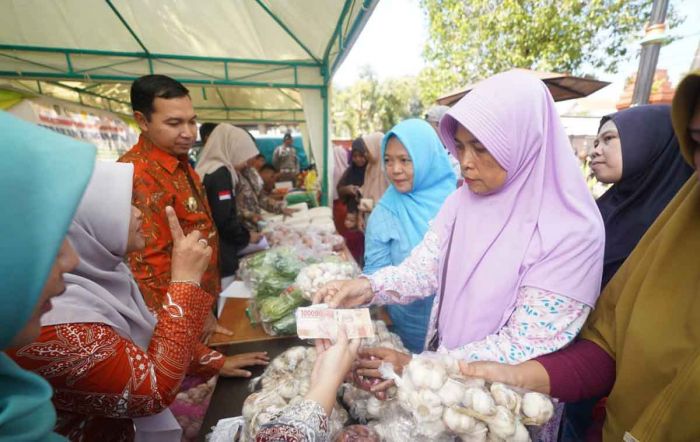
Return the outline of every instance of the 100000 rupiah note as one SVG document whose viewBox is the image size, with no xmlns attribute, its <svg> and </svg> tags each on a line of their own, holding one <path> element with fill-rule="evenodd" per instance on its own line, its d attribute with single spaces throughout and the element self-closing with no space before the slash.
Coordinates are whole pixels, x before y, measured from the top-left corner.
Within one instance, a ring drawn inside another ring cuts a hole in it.
<svg viewBox="0 0 700 442">
<path fill-rule="evenodd" d="M 298 308 L 296 312 L 297 332 L 299 338 L 306 339 L 335 339 L 340 325 L 344 325 L 345 331 L 349 339 L 374 337 L 374 327 L 372 323 L 370 314 L 368 308 L 348 309 L 329 309 L 324 304 L 320 304 L 309 307 L 304 307 Z"/>
</svg>

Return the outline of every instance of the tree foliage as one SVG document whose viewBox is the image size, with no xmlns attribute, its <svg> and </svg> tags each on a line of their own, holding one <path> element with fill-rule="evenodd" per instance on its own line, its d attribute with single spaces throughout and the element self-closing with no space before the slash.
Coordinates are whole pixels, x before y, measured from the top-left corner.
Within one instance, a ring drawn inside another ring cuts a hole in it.
<svg viewBox="0 0 700 442">
<path fill-rule="evenodd" d="M 411 77 L 380 81 L 369 67 L 364 67 L 360 73 L 359 80 L 347 88 L 334 90 L 332 113 L 334 136 L 345 138 L 353 138 L 376 131 L 386 132 L 399 122 L 409 117 L 420 117 L 424 109 L 420 101 L 417 80 Z"/>
<path fill-rule="evenodd" d="M 652 0 L 419 0 L 428 19 L 429 39 L 423 52 L 428 65 L 420 77 L 423 99 L 430 101 L 451 90 L 502 71 L 517 67 L 545 71 L 565 72 L 582 75 L 589 71 L 615 72 L 619 62 L 627 56 L 627 48 L 633 37 L 639 37 L 650 16 Z"/>
</svg>

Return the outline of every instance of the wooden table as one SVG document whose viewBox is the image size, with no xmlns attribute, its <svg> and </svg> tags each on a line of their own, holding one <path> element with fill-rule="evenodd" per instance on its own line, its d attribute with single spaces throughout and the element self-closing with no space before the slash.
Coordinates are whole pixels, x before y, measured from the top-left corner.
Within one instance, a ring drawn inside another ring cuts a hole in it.
<svg viewBox="0 0 700 442">
<path fill-rule="evenodd" d="M 211 427 L 215 426 L 220 419 L 241 416 L 243 402 L 250 393 L 248 386 L 250 378 L 225 378 L 219 377 L 198 437 L 198 441 L 204 441 L 206 434 L 211 433 Z M 277 356 L 289 348 L 296 345 L 303 345 L 302 341 L 295 337 L 288 337 L 279 339 L 241 343 L 224 346 L 216 349 L 227 355 L 231 355 L 246 352 L 259 351 L 267 351 L 271 359 Z M 262 375 L 263 367 L 246 368 L 251 371 L 253 378 Z"/>
<path fill-rule="evenodd" d="M 280 339 L 286 337 L 276 337 L 268 335 L 259 324 L 255 326 L 251 324 L 250 320 L 246 314 L 246 310 L 252 300 L 248 299 L 228 298 L 226 302 L 219 318 L 219 324 L 235 333 L 231 336 L 215 333 L 208 342 L 208 346 L 217 346 L 241 343 L 254 342 L 269 340 Z"/>
</svg>

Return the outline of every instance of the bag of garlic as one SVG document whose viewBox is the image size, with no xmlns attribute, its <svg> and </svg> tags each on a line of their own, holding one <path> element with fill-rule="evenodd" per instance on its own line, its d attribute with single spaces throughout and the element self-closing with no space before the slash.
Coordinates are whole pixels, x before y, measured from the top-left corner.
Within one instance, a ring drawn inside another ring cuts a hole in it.
<svg viewBox="0 0 700 442">
<path fill-rule="evenodd" d="M 443 423 L 445 428 L 438 435 L 445 433 L 458 436 L 464 440 L 487 440 L 488 438 L 513 442 L 530 441 L 530 435 L 525 425 L 540 426 L 548 422 L 554 414 L 554 404 L 548 396 L 534 392 L 523 392 L 500 383 L 487 384 L 483 379 L 466 378 L 460 374 L 458 361 L 446 354 L 426 353 L 412 357 L 412 361 L 404 368 L 403 374 L 398 382 L 398 402 L 413 418 L 419 425 L 437 431 Z"/>
<path fill-rule="evenodd" d="M 261 376 L 251 380 L 249 387 L 251 391 L 259 389 L 247 397 L 243 405 L 242 414 L 246 423 L 245 440 L 251 441 L 255 440 L 255 435 L 262 425 L 274 419 L 283 408 L 290 404 L 294 404 L 302 400 L 309 390 L 311 373 L 316 359 L 316 351 L 314 347 L 296 346 L 287 350 L 272 360 Z M 348 412 L 337 402 L 329 418 L 329 430 L 331 434 L 340 430 L 349 419 Z"/>
<path fill-rule="evenodd" d="M 347 280 L 356 277 L 359 273 L 359 269 L 354 262 L 340 261 L 334 262 L 330 261 L 311 265 L 304 268 L 300 271 L 295 281 L 295 285 L 303 291 L 306 299 L 311 300 L 317 291 L 327 283 L 336 280 Z"/>
</svg>

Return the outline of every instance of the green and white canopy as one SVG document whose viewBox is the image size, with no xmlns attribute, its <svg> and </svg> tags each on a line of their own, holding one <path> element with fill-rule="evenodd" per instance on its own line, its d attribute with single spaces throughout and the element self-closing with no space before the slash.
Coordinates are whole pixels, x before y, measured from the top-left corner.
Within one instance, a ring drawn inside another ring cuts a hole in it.
<svg viewBox="0 0 700 442">
<path fill-rule="evenodd" d="M 168 75 L 188 85 L 200 121 L 226 121 L 236 124 L 274 123 L 305 123 L 313 156 L 324 178 L 324 190 L 332 164 L 328 163 L 329 137 L 329 104 L 330 80 L 367 21 L 378 0 L 19 0 L 2 1 L 0 20 L 0 88 L 51 96 L 127 116 L 131 114 L 128 91 L 132 80 L 151 73 Z"/>
</svg>

